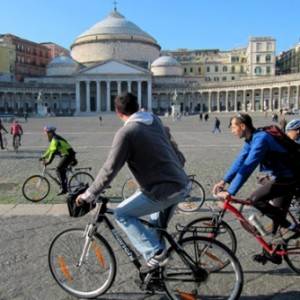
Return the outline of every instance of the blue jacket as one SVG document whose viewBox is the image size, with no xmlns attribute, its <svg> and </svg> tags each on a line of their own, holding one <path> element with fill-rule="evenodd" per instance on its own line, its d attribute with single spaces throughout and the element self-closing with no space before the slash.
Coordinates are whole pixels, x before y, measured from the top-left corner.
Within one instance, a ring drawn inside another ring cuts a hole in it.
<svg viewBox="0 0 300 300">
<path fill-rule="evenodd" d="M 249 141 L 245 141 L 244 146 L 223 179 L 226 183 L 230 183 L 228 191 L 231 195 L 235 195 L 255 169 L 260 163 L 260 171 L 269 173 L 271 175 L 278 178 L 290 178 L 294 177 L 294 172 L 282 158 L 286 158 L 288 154 L 284 147 L 279 144 L 271 135 L 263 131 L 255 131 Z"/>
</svg>

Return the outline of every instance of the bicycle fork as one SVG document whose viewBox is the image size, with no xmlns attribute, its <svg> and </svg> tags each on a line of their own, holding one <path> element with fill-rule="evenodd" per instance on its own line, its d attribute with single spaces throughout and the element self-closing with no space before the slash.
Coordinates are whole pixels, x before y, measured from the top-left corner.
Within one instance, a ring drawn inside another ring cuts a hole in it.
<svg viewBox="0 0 300 300">
<path fill-rule="evenodd" d="M 83 248 L 77 267 L 80 267 L 84 261 L 88 256 L 89 251 L 92 244 L 93 237 L 92 239 L 92 237 L 95 231 L 96 226 L 93 224 L 88 224 L 85 229 L 84 235 L 83 235 L 85 238 L 85 240 Z"/>
</svg>

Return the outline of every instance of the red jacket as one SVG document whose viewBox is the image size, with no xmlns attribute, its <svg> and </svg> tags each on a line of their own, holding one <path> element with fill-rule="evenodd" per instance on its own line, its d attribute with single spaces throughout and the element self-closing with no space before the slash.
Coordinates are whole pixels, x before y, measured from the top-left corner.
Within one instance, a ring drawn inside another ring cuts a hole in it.
<svg viewBox="0 0 300 300">
<path fill-rule="evenodd" d="M 11 129 L 10 131 L 12 135 L 18 135 L 23 134 L 23 130 L 20 124 L 16 123 L 14 123 L 11 125 Z"/>
</svg>

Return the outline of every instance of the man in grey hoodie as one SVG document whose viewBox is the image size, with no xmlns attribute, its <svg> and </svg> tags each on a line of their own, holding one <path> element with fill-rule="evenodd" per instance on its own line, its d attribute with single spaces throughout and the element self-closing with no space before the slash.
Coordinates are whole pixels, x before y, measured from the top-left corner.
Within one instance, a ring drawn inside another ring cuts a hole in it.
<svg viewBox="0 0 300 300">
<path fill-rule="evenodd" d="M 165 245 L 155 230 L 143 225 L 138 218 L 149 214 L 152 222 L 160 226 L 166 226 L 174 207 L 189 194 L 189 181 L 170 142 L 161 120 L 150 112 L 139 112 L 137 99 L 131 92 L 115 98 L 116 115 L 124 122 L 124 126 L 119 129 L 114 137 L 112 146 L 107 159 L 92 185 L 81 195 L 76 200 L 79 206 L 83 201 L 92 202 L 96 197 L 113 179 L 126 162 L 141 189 L 124 201 L 115 209 L 114 215 L 119 225 L 125 232 L 133 245 L 143 256 L 146 262 L 143 269 L 147 272 L 165 264 L 167 260 Z"/>
</svg>

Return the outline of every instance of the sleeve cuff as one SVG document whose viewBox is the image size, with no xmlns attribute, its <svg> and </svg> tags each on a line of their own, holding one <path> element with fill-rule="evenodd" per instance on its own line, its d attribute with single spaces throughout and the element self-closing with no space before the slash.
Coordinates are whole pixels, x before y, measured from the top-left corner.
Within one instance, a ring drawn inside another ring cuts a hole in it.
<svg viewBox="0 0 300 300">
<path fill-rule="evenodd" d="M 94 201 L 96 197 L 94 196 L 96 195 L 92 194 L 89 190 L 87 190 L 79 197 L 82 197 L 80 198 L 86 202 L 90 202 Z"/>
</svg>

